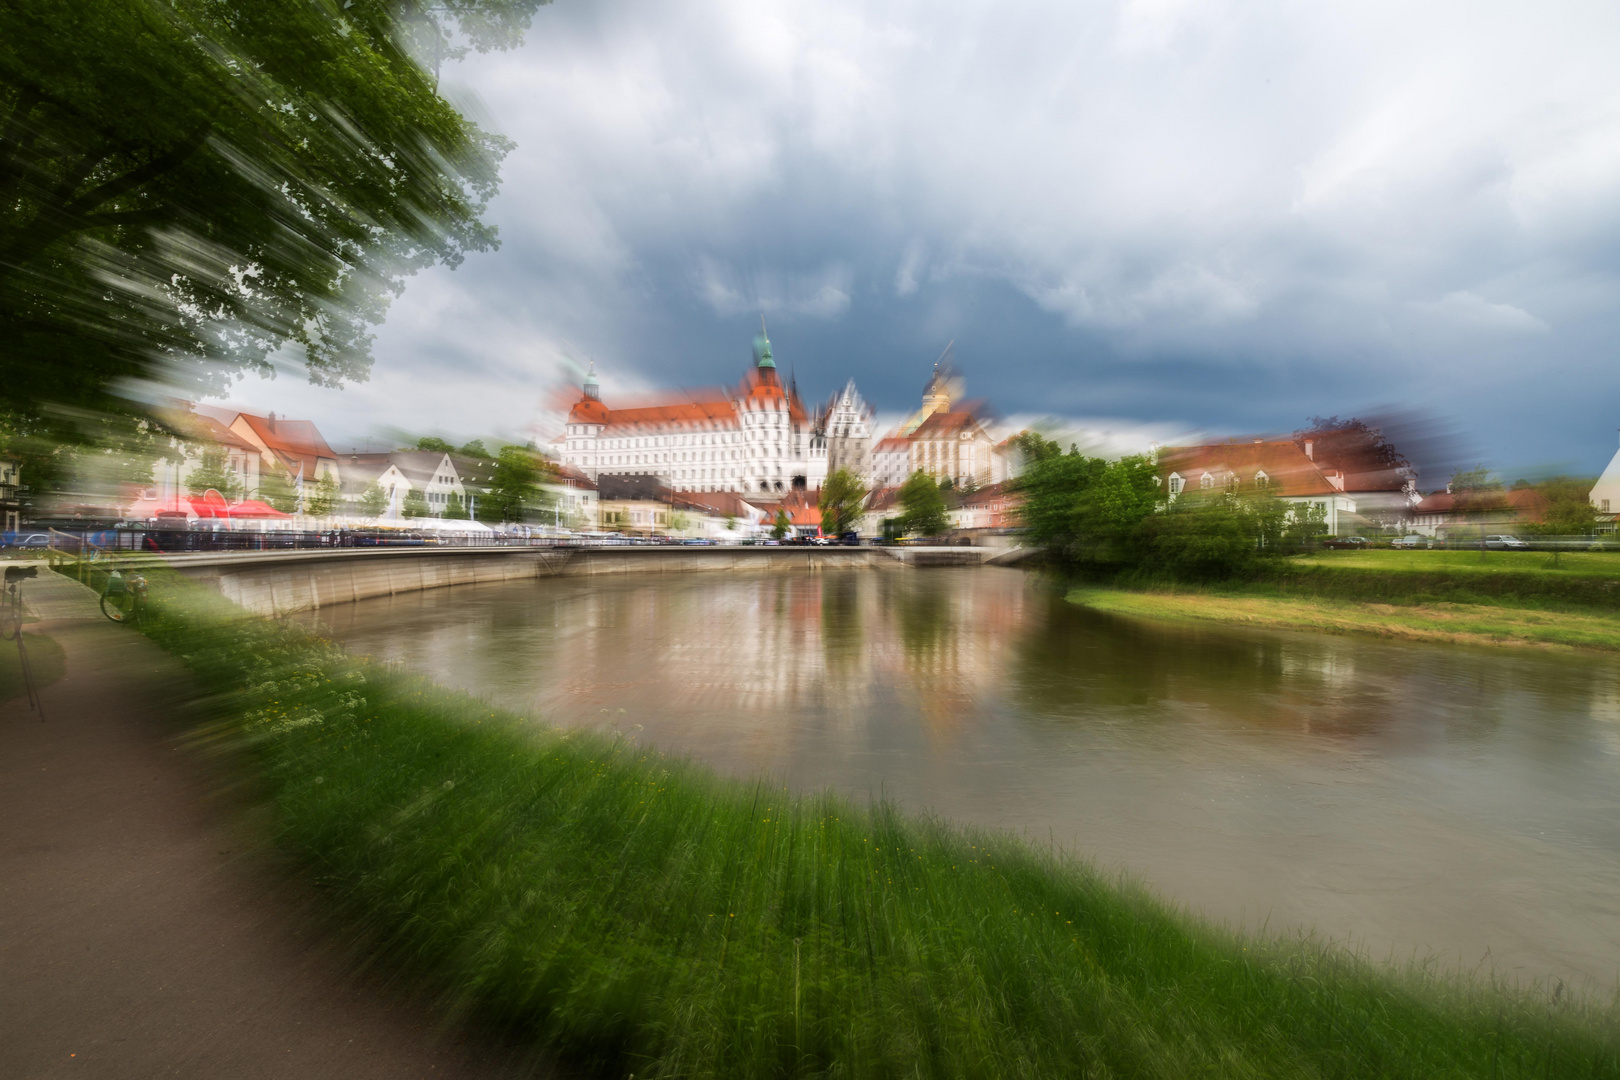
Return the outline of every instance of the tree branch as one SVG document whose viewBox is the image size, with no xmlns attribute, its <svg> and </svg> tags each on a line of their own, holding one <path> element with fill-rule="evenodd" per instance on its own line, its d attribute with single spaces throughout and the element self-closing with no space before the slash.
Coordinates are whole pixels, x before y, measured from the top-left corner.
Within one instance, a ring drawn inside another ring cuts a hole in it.
<svg viewBox="0 0 1620 1080">
<path fill-rule="evenodd" d="M 24 140 L 26 119 L 43 100 L 43 96 L 38 89 L 32 86 L 25 86 L 19 92 L 18 98 L 0 131 L 0 192 L 12 187 L 14 173 L 20 173 L 19 161 L 22 154 L 27 151 L 33 140 L 32 134 Z"/>
<path fill-rule="evenodd" d="M 206 124 L 185 141 L 134 169 L 99 185 L 64 205 L 43 207 L 33 223 L 7 244 L 0 246 L 0 254 L 6 262 L 18 264 L 28 261 L 57 241 L 70 234 L 106 224 L 130 223 L 117 220 L 119 214 L 94 215 L 92 211 L 180 166 L 206 143 L 212 124 Z M 93 160 L 87 157 L 58 184 L 52 195 L 59 201 L 67 197 L 105 157 Z M 121 213 L 135 214 L 149 211 L 130 211 Z"/>
</svg>

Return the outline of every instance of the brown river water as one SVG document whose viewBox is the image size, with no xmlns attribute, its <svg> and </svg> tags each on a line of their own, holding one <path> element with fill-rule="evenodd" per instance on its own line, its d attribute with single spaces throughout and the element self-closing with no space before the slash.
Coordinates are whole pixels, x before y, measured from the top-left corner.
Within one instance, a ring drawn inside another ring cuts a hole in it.
<svg viewBox="0 0 1620 1080">
<path fill-rule="evenodd" d="M 353 652 L 390 661 L 555 724 L 613 730 L 739 775 L 771 774 L 798 788 L 880 794 L 914 809 L 1055 843 L 1136 878 L 1188 909 L 1229 925 L 1340 940 L 1377 958 L 1420 958 L 1524 981 L 1557 978 L 1599 992 L 1620 982 L 1620 661 L 1603 655 L 1432 645 L 1123 620 L 1074 607 L 1043 582 L 1009 569 L 597 577 L 443 589 L 332 607 L 310 616 Z"/>
</svg>

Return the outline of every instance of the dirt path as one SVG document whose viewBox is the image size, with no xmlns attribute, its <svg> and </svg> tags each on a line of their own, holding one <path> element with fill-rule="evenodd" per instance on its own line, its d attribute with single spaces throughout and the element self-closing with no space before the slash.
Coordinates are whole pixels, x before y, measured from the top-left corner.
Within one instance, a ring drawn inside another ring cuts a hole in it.
<svg viewBox="0 0 1620 1080">
<path fill-rule="evenodd" d="M 22 1080 L 49 1077 L 325 1078 L 498 1077 L 533 1075 L 510 1046 L 440 1028 L 424 1000 L 375 976 L 357 975 L 341 941 L 321 927 L 317 898 L 280 868 L 273 854 L 253 842 L 238 799 L 224 789 L 229 770 L 180 742 L 174 716 L 189 686 L 183 670 L 145 638 L 102 620 L 50 618 L 32 627 L 57 639 L 66 651 L 66 676 L 43 691 L 47 722 L 30 715 L 23 697 L 0 703 L 0 1076 Z"/>
</svg>

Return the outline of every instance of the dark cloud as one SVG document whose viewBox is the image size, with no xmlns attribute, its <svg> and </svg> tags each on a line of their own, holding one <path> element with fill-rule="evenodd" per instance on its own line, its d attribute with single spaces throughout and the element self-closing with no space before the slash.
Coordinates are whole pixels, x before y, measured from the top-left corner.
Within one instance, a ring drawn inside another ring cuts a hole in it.
<svg viewBox="0 0 1620 1080">
<path fill-rule="evenodd" d="M 1441 418 L 1503 466 L 1558 462 L 1594 472 L 1610 455 L 1620 412 L 1615 350 L 1620 294 L 1620 85 L 1612 77 L 1620 8 L 1569 4 L 1558 18 L 1514 4 L 1357 2 L 1282 9 L 1234 0 L 1138 0 L 1116 5 L 761 3 L 720 0 L 681 5 L 631 1 L 545 9 L 524 50 L 470 61 L 452 74 L 491 123 L 517 140 L 496 210 L 503 250 L 415 280 L 379 335 L 374 384 L 333 397 L 278 384 L 287 405 L 350 432 L 369 422 L 457 431 L 525 429 L 547 386 L 594 358 L 608 392 L 733 381 L 739 374 L 761 311 L 806 394 L 822 396 L 851 376 L 883 411 L 910 409 L 935 356 L 951 338 L 970 389 L 1006 414 L 1055 414 L 1229 432 L 1293 430 L 1308 416 L 1397 406 Z"/>
</svg>

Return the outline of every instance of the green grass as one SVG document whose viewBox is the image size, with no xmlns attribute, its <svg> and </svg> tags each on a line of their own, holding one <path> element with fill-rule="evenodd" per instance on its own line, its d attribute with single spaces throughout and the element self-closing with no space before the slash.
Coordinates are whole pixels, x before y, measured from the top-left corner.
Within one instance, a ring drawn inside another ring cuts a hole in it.
<svg viewBox="0 0 1620 1080">
<path fill-rule="evenodd" d="M 49 636 L 24 630 L 23 636 L 36 686 L 42 688 L 61 679 L 65 669 L 63 648 Z M 24 695 L 26 691 L 16 640 L 0 640 L 0 702 Z"/>
<path fill-rule="evenodd" d="M 213 594 L 155 574 L 149 635 L 190 664 L 227 733 L 246 741 L 274 806 L 277 833 L 389 962 L 428 978 L 458 1007 L 506 1026 L 584 1070 L 611 1076 L 694 1077 L 1620 1077 L 1614 1006 L 1463 980 L 1444 973 L 1372 964 L 1317 940 L 1245 938 L 1204 925 L 1076 860 L 997 833 L 978 832 L 828 795 L 794 795 L 771 783 L 727 781 L 696 765 L 607 738 L 561 733 L 354 658 L 297 630 L 243 615 Z"/>
<path fill-rule="evenodd" d="M 1554 553 L 1534 551 L 1427 550 L 1366 549 L 1355 551 L 1326 551 L 1292 560 L 1296 565 L 1355 569 L 1402 573 L 1424 573 L 1443 572 L 1467 574 L 1503 573 L 1620 579 L 1620 552 L 1598 552 L 1576 551 Z"/>
<path fill-rule="evenodd" d="M 1385 604 L 1326 598 L 1244 594 L 1228 590 L 1190 589 L 1151 592 L 1087 588 L 1070 591 L 1069 601 L 1112 614 L 1152 618 L 1216 622 L 1257 627 L 1371 635 L 1399 639 L 1459 643 L 1620 650 L 1620 612 L 1553 611 L 1501 605 L 1442 603 Z"/>
</svg>

